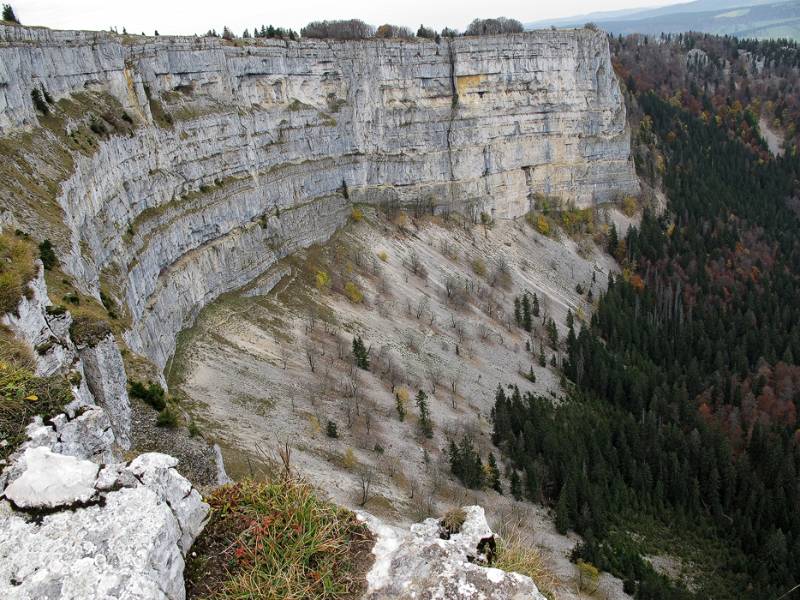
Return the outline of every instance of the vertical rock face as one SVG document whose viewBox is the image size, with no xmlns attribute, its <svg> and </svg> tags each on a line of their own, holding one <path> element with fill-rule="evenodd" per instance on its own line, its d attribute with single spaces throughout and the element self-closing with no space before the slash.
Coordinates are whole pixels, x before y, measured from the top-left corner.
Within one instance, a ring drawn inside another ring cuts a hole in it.
<svg viewBox="0 0 800 600">
<path fill-rule="evenodd" d="M 92 151 L 75 152 L 67 175 L 58 178 L 56 198 L 66 225 L 58 245 L 68 251 L 62 262 L 88 292 L 97 294 L 102 278 L 112 279 L 134 320 L 128 343 L 163 367 L 174 348 L 174 336 L 211 299 L 252 279 L 291 250 L 325 239 L 347 218 L 349 202 L 404 203 L 512 218 L 528 212 L 536 194 L 556 196 L 584 207 L 638 189 L 630 158 L 624 106 L 604 34 L 587 31 L 546 31 L 505 36 L 429 40 L 299 41 L 268 40 L 238 46 L 218 39 L 127 36 L 0 26 L 0 136 L 40 126 L 30 92 L 39 87 L 55 99 L 96 93 L 112 98 L 119 114 L 102 117 L 128 120 L 134 127 L 129 135 L 100 135 Z M 0 189 L 0 206 L 9 210 L 3 220 L 34 228 L 37 211 L 15 210 L 14 200 Z M 66 130 L 73 131 L 83 117 L 68 116 Z"/>
<path fill-rule="evenodd" d="M 29 283 L 30 295 L 22 298 L 15 313 L 0 314 L 0 323 L 10 328 L 16 336 L 35 350 L 37 375 L 72 374 L 72 392 L 75 400 L 66 407 L 66 413 L 53 421 L 51 425 L 42 427 L 36 439 L 62 453 L 80 457 L 108 460 L 113 456 L 112 447 L 114 443 L 126 450 L 130 448 L 130 408 L 127 390 L 127 380 L 122 358 L 114 336 L 110 334 L 94 346 L 77 348 L 70 335 L 71 316 L 68 311 L 52 313 L 48 309 L 51 304 L 43 274 L 43 268 L 39 260 L 37 276 Z"/>
<path fill-rule="evenodd" d="M 105 410 L 112 424 L 116 440 L 120 447 L 126 450 L 130 448 L 131 410 L 127 390 L 127 379 L 122 357 L 113 335 L 108 335 L 95 345 L 79 349 L 79 353 L 87 379 L 88 385 L 96 400 Z"/>
</svg>

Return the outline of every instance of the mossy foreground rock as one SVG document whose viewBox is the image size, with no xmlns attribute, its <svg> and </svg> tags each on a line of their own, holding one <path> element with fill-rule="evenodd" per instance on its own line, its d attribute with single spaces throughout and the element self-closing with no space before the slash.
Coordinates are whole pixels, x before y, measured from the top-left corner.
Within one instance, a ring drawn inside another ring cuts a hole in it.
<svg viewBox="0 0 800 600">
<path fill-rule="evenodd" d="M 453 533 L 437 519 L 428 519 L 411 527 L 409 532 L 404 532 L 385 525 L 372 517 L 364 517 L 378 538 L 374 548 L 375 564 L 367 576 L 368 584 L 367 600 L 395 600 L 417 598 L 525 600 L 546 600 L 532 580 L 526 576 L 490 567 L 495 547 L 494 535 L 487 523 L 483 508 L 479 506 L 464 507 L 465 518 L 458 532 Z"/>
</svg>

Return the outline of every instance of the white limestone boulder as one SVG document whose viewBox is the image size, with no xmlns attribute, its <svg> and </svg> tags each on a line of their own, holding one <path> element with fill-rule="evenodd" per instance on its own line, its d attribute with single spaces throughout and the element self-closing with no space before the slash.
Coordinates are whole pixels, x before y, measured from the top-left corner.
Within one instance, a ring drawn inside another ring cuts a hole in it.
<svg viewBox="0 0 800 600">
<path fill-rule="evenodd" d="M 177 460 L 162 454 L 144 454 L 130 464 L 116 463 L 102 467 L 87 460 L 54 454 L 46 447 L 28 448 L 18 460 L 21 473 L 6 489 L 5 495 L 11 502 L 0 500 L 0 598 L 18 600 L 60 599 L 65 600 L 183 600 L 185 594 L 183 575 L 185 554 L 205 523 L 208 507 L 191 484 L 175 470 Z"/>
<path fill-rule="evenodd" d="M 546 600 L 531 579 L 520 574 L 507 572 L 488 566 L 489 559 L 486 555 L 493 546 L 494 536 L 486 521 L 483 509 L 479 506 L 465 507 L 466 519 L 459 532 L 448 536 L 437 519 L 428 519 L 422 523 L 413 525 L 408 533 L 386 525 L 369 515 L 362 515 L 377 538 L 373 551 L 375 562 L 367 576 L 368 586 L 365 600 L 400 600 L 416 598 L 445 598 L 451 600 Z"/>
<path fill-rule="evenodd" d="M 70 456 L 53 453 L 48 447 L 28 448 L 20 458 L 22 473 L 5 489 L 4 496 L 19 508 L 32 509 L 49 509 L 86 503 L 93 499 L 97 492 L 95 485 L 99 468 L 97 464 Z"/>
</svg>

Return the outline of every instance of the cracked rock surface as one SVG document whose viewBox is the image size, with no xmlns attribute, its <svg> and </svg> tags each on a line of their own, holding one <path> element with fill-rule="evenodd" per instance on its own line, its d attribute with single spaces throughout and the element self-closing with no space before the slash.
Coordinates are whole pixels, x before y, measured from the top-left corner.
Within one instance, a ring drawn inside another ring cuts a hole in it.
<svg viewBox="0 0 800 600">
<path fill-rule="evenodd" d="M 179 600 L 185 597 L 183 574 L 185 553 L 205 523 L 208 507 L 191 484 L 175 471 L 176 459 L 157 453 L 143 454 L 129 464 L 117 463 L 102 467 L 90 461 L 52 453 L 46 446 L 27 449 L 17 463 L 18 476 L 5 489 L 5 500 L 0 500 L 0 597 L 11 599 L 82 599 L 160 599 Z"/>
<path fill-rule="evenodd" d="M 378 539 L 373 550 L 375 562 L 367 576 L 368 582 L 367 600 L 435 599 L 492 600 L 546 600 L 529 577 L 490 567 L 486 555 L 478 549 L 494 538 L 486 520 L 483 508 L 479 506 L 464 507 L 466 518 L 459 533 L 446 536 L 437 519 L 428 519 L 421 523 L 413 525 L 407 533 L 388 526 L 370 516 L 363 516 Z"/>
</svg>

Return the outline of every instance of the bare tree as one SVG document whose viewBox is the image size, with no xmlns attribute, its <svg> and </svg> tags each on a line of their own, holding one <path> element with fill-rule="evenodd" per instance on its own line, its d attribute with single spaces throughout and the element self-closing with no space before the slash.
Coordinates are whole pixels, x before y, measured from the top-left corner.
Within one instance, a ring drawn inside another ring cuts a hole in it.
<svg viewBox="0 0 800 600">
<path fill-rule="evenodd" d="M 427 278 L 427 270 L 423 264 L 418 254 L 415 250 L 412 250 L 408 258 L 408 266 L 412 273 L 423 279 Z"/>
<path fill-rule="evenodd" d="M 427 357 L 425 361 L 425 369 L 426 375 L 431 386 L 431 393 L 435 395 L 437 385 L 441 379 L 442 375 L 442 366 L 438 361 L 431 357 Z"/>
<path fill-rule="evenodd" d="M 356 19 L 348 20 L 313 21 L 301 29 L 301 36 L 307 38 L 356 39 L 365 39 L 373 36 L 375 32 L 374 27 Z"/>
<path fill-rule="evenodd" d="M 391 387 L 391 392 L 394 393 L 396 386 L 403 378 L 403 373 L 402 368 L 393 354 L 389 351 L 386 358 L 383 373 Z"/>
<path fill-rule="evenodd" d="M 490 318 L 494 318 L 496 313 L 501 308 L 501 304 L 498 301 L 494 293 L 489 291 L 486 298 L 486 313 Z"/>
<path fill-rule="evenodd" d="M 463 343 L 466 336 L 466 328 L 464 322 L 460 320 L 457 320 L 454 326 L 454 330 L 458 340 L 459 344 Z"/>
<path fill-rule="evenodd" d="M 449 378 L 450 382 L 452 397 L 452 404 L 454 410 L 455 408 L 455 400 L 458 393 L 458 387 L 461 380 L 462 373 L 461 370 L 462 368 L 460 364 L 459 366 L 452 370 L 450 372 Z"/>
<path fill-rule="evenodd" d="M 288 351 L 287 347 L 283 344 L 276 338 L 275 342 L 277 346 L 279 359 L 282 365 L 283 370 L 287 370 L 288 356 Z"/>
<path fill-rule="evenodd" d="M 316 359 L 315 350 L 313 346 L 310 341 L 305 344 L 305 351 L 308 362 L 312 373 L 316 372 L 315 371 Z"/>
<path fill-rule="evenodd" d="M 423 314 L 427 313 L 430 309 L 430 300 L 427 295 L 423 295 L 418 302 L 415 311 L 415 315 L 417 319 L 421 318 Z"/>
<path fill-rule="evenodd" d="M 419 348 L 419 344 L 416 333 L 412 329 L 408 329 L 403 333 L 404 342 L 409 351 L 416 352 Z"/>
<path fill-rule="evenodd" d="M 364 507 L 370 498 L 371 489 L 373 477 L 374 475 L 372 467 L 368 465 L 364 465 L 359 471 L 359 483 L 360 495 L 359 506 Z"/>
<path fill-rule="evenodd" d="M 447 299 L 451 299 L 455 290 L 459 287 L 459 283 L 458 279 L 455 275 L 449 274 L 445 277 L 444 283 L 444 287 Z"/>
</svg>

